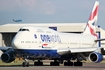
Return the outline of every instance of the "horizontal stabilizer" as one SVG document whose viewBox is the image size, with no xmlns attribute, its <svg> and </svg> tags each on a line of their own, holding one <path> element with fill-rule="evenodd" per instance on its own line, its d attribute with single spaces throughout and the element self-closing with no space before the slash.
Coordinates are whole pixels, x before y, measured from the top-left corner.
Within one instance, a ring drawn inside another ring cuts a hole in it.
<svg viewBox="0 0 105 70">
<path fill-rule="evenodd" d="M 95 40 L 95 42 L 100 41 L 105 41 L 105 39 L 99 39 Z"/>
</svg>

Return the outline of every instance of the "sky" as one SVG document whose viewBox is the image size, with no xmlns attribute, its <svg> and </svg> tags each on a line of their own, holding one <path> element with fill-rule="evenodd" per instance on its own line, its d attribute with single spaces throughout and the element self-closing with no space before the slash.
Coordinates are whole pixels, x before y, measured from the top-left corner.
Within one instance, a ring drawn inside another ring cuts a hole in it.
<svg viewBox="0 0 105 70">
<path fill-rule="evenodd" d="M 18 19 L 22 20 L 23 23 L 50 23 L 48 24 L 53 23 L 87 23 L 89 17 L 94 4 L 95 0 L 0 0 L 0 24 L 14 23 L 15 24 L 12 19 Z M 99 15 L 97 23 L 97 25 L 100 25 L 101 27 L 101 28 L 105 29 L 105 0 L 96 0 L 99 1 L 100 5 L 99 6 Z"/>
</svg>

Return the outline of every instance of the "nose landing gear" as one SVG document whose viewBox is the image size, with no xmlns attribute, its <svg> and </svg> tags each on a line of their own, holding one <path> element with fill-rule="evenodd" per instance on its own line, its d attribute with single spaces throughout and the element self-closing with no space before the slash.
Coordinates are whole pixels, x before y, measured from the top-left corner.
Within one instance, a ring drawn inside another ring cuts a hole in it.
<svg viewBox="0 0 105 70">
<path fill-rule="evenodd" d="M 29 67 L 29 62 L 26 58 L 25 60 L 22 64 L 23 67 Z"/>
</svg>

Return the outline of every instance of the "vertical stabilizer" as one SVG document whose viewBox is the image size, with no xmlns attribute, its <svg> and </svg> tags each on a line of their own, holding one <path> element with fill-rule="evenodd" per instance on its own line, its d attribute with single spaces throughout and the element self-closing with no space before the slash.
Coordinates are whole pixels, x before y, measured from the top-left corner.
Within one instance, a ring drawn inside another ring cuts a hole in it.
<svg viewBox="0 0 105 70">
<path fill-rule="evenodd" d="M 89 34 L 95 36 L 97 39 L 98 37 L 96 33 L 96 26 L 98 15 L 99 2 L 97 0 L 94 5 L 93 9 L 90 15 L 89 19 L 85 28 L 83 34 Z"/>
</svg>

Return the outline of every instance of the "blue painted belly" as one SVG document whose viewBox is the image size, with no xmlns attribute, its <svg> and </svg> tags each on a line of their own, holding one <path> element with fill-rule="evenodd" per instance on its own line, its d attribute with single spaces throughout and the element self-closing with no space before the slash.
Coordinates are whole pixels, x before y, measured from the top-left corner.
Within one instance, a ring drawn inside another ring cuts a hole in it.
<svg viewBox="0 0 105 70">
<path fill-rule="evenodd" d="M 35 56 L 36 58 L 39 57 L 45 57 L 48 58 L 46 57 L 51 58 L 60 58 L 60 56 L 57 52 L 57 50 L 46 50 L 34 49 L 35 50 L 31 49 L 16 49 L 17 52 L 21 54 L 25 54 L 29 56 Z"/>
</svg>

